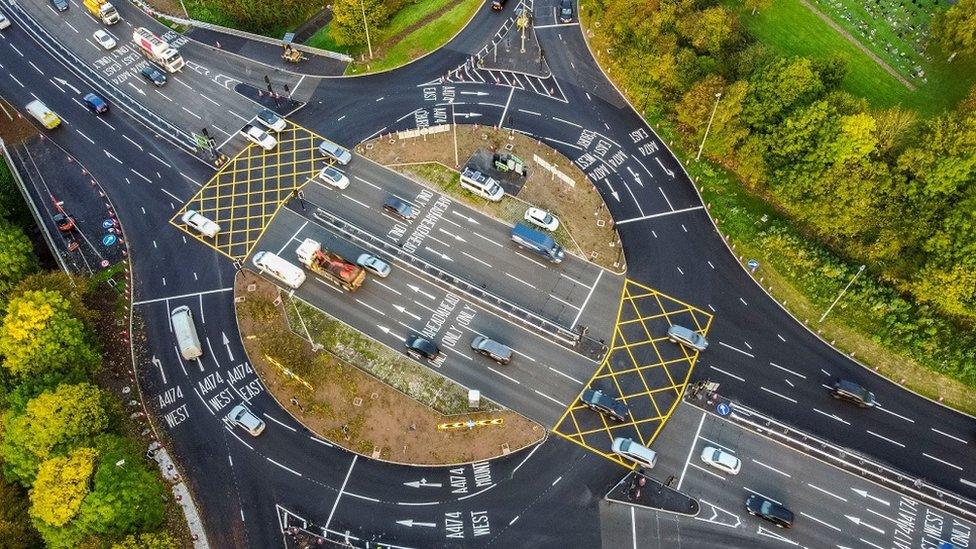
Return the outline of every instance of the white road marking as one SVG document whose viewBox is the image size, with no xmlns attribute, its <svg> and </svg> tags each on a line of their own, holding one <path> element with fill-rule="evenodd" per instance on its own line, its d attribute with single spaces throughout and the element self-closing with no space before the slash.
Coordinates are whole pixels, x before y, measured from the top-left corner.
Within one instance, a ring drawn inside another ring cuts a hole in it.
<svg viewBox="0 0 976 549">
<path fill-rule="evenodd" d="M 927 453 L 923 452 L 922 454 L 928 458 L 961 471 L 963 470 L 963 468 L 949 462 L 933 456 Z"/>
<path fill-rule="evenodd" d="M 751 457 L 751 461 L 765 468 L 780 474 L 788 478 L 792 478 L 790 474 L 779 470 L 769 465 L 759 461 Z"/>
<path fill-rule="evenodd" d="M 760 389 L 767 392 L 784 399 L 793 403 L 796 404 L 797 402 L 795 399 L 788 397 L 777 392 L 771 390 L 761 385 Z"/>
<path fill-rule="evenodd" d="M 688 454 L 677 485 L 676 490 L 679 491 L 683 482 L 687 468 L 691 460 L 700 434 L 703 426 L 706 414 L 703 412 L 697 429 L 694 437 L 691 443 Z"/>
<path fill-rule="evenodd" d="M 786 339 L 781 336 L 781 335 L 777 333 L 777 337 L 783 342 L 786 342 Z"/>
<path fill-rule="evenodd" d="M 816 408 L 813 408 L 813 411 L 822 415 L 840 422 L 846 425 L 850 425 L 850 423 L 837 416 L 833 414 L 829 414 L 820 410 Z"/>
<path fill-rule="evenodd" d="M 583 385 L 583 382 L 574 378 L 563 372 L 550 366 L 548 368 L 552 371 L 570 380 L 575 382 L 580 385 Z"/>
<path fill-rule="evenodd" d="M 518 111 L 523 113 L 537 116 L 541 116 L 541 114 L 537 112 L 525 110 L 523 109 L 518 109 Z"/>
<path fill-rule="evenodd" d="M 709 368 L 717 371 L 726 375 L 734 378 L 742 382 L 743 382 L 747 381 L 745 379 L 741 377 L 721 369 L 713 365 L 710 365 Z"/>
<path fill-rule="evenodd" d="M 509 96 L 502 113 L 500 120 L 498 124 L 498 128 L 501 128 L 506 116 L 512 97 L 516 88 L 512 87 Z"/>
<path fill-rule="evenodd" d="M 516 384 L 517 384 L 521 385 L 519 381 L 501 372 L 490 366 L 488 366 L 488 369 L 497 374 L 503 377 Z"/>
<path fill-rule="evenodd" d="M 373 280 L 372 279 L 371 284 L 377 284 L 398 295 L 402 295 L 402 293 L 394 288 L 378 280 Z"/>
<path fill-rule="evenodd" d="M 879 434 L 874 432 L 870 430 L 866 430 L 866 432 L 876 437 L 903 448 L 906 446 L 901 443 Z"/>
<path fill-rule="evenodd" d="M 358 176 L 354 176 L 355 179 L 372 187 L 378 190 L 382 190 L 380 189 L 382 188 L 377 185 Z"/>
<path fill-rule="evenodd" d="M 963 439 L 947 433 L 933 427 L 932 426 L 931 430 L 947 437 L 955 440 L 964 444 L 968 444 L 968 441 L 967 441 Z"/>
<path fill-rule="evenodd" d="M 743 488 L 747 491 L 751 493 L 759 496 L 778 504 L 782 505 L 782 503 L 772 498 L 761 493 L 744 486 Z"/>
<path fill-rule="evenodd" d="M 770 365 L 781 370 L 796 376 L 802 379 L 807 379 L 806 375 L 801 374 L 787 368 L 781 366 L 772 362 L 769 362 Z"/>
<path fill-rule="evenodd" d="M 807 483 L 808 486 L 823 493 L 831 496 L 842 501 L 847 502 L 848 500 L 841 496 L 832 493 L 824 489 L 814 485 Z"/>
<path fill-rule="evenodd" d="M 354 454 L 351 464 L 348 470 L 342 485 L 338 493 L 327 520 L 324 528 L 327 530 L 342 495 L 349 479 L 354 466 L 358 458 L 358 454 Z"/>
<path fill-rule="evenodd" d="M 841 532 L 841 529 L 813 516 L 808 514 L 804 512 L 800 512 L 800 514 L 823 525 L 833 529 L 837 531 L 837 532 Z"/>
<path fill-rule="evenodd" d="M 91 139 L 85 134 L 79 130 L 80 129 L 75 128 L 75 131 L 85 139 L 91 143 L 91 144 L 95 145 L 95 142 Z"/>
<path fill-rule="evenodd" d="M 727 344 L 723 342 L 719 341 L 719 344 L 725 347 L 743 354 L 752 358 L 756 357 L 752 354 L 733 346 Z"/>
<path fill-rule="evenodd" d="M 592 295 L 601 278 L 604 271 L 601 268 L 597 277 L 593 284 L 590 288 L 589 292 L 583 303 L 580 307 L 574 320 L 570 328 L 571 330 L 574 329 L 581 315 Z"/>
<path fill-rule="evenodd" d="M 543 397 L 555 403 L 561 407 L 565 408 L 567 405 L 548 395 L 537 390 L 533 389 L 534 392 Z"/>
<path fill-rule="evenodd" d="M 915 423 L 916 422 L 912 419 L 901 415 L 886 409 L 878 405 L 876 408 L 889 414 L 909 422 L 911 423 Z"/>
<path fill-rule="evenodd" d="M 266 413 L 262 412 L 263 416 L 287 429 L 291 430 L 293 432 L 297 432 L 297 429 L 286 424 L 269 415 Z"/>
<path fill-rule="evenodd" d="M 527 260 L 532 262 L 543 268 L 547 268 L 548 266 L 538 261 L 519 252 L 516 252 L 516 254 L 522 257 Z"/>
<path fill-rule="evenodd" d="M 705 206 L 695 206 L 692 207 L 675 210 L 653 214 L 645 215 L 629 219 L 627 219 L 616 222 L 616 225 L 624 224 L 639 221 L 681 213 L 703 209 Z"/>
<path fill-rule="evenodd" d="M 304 476 L 300 473 L 280 463 L 269 457 L 266 457 L 267 460 L 285 470 L 290 472 L 299 477 L 303 477 Z"/>
</svg>

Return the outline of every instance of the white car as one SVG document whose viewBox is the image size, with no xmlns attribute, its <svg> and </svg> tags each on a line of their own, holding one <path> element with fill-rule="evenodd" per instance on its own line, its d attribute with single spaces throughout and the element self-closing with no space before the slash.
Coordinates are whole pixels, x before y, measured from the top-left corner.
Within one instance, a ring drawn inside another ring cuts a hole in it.
<svg viewBox="0 0 976 549">
<path fill-rule="evenodd" d="M 737 475 L 741 468 L 741 461 L 736 457 L 727 451 L 709 446 L 706 446 L 703 450 L 701 456 L 701 460 L 705 463 L 713 467 L 731 475 Z"/>
<path fill-rule="evenodd" d="M 220 225 L 206 217 L 193 210 L 187 210 L 181 218 L 182 222 L 198 231 L 202 234 L 213 239 L 221 229 Z"/>
<path fill-rule="evenodd" d="M 242 404 L 237 404 L 226 417 L 230 422 L 243 428 L 251 435 L 257 437 L 263 432 L 266 426 L 264 422 L 250 411 L 247 407 Z"/>
<path fill-rule="evenodd" d="M 96 42 L 102 47 L 106 50 L 111 50 L 117 46 L 117 42 L 115 38 L 108 32 L 104 30 L 97 30 L 93 36 Z"/>
<path fill-rule="evenodd" d="M 0 30 L 8 28 L 11 24 L 9 20 L 10 19 L 7 19 L 3 13 L 0 13 Z"/>
<path fill-rule="evenodd" d="M 286 123 L 284 119 L 269 109 L 263 109 L 256 115 L 256 119 L 263 125 L 270 130 L 277 132 L 283 131 L 286 127 Z"/>
<path fill-rule="evenodd" d="M 390 266 L 385 262 L 374 255 L 366 253 L 359 256 L 356 262 L 357 264 L 365 269 L 382 278 L 386 278 L 389 274 L 391 270 Z"/>
<path fill-rule="evenodd" d="M 549 212 L 539 208 L 531 207 L 526 210 L 524 216 L 524 220 L 548 231 L 556 231 L 559 226 L 559 220 Z"/>
<path fill-rule="evenodd" d="M 345 189 L 349 186 L 350 182 L 348 177 L 338 170 L 328 165 L 319 172 L 319 179 L 332 186 L 338 189 Z"/>
<path fill-rule="evenodd" d="M 259 146 L 266 151 L 269 151 L 275 148 L 277 144 L 277 140 L 266 132 L 255 126 L 249 124 L 242 128 L 241 133 L 246 139 Z"/>
</svg>

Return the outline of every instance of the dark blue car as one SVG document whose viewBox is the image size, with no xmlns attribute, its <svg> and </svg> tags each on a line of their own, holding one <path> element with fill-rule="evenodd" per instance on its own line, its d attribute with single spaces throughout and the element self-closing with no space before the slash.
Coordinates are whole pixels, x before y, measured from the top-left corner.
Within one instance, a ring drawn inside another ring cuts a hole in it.
<svg viewBox="0 0 976 549">
<path fill-rule="evenodd" d="M 102 114 L 108 112 L 109 108 L 109 104 L 101 97 L 93 93 L 89 93 L 83 97 L 83 101 L 86 107 L 96 114 Z"/>
</svg>

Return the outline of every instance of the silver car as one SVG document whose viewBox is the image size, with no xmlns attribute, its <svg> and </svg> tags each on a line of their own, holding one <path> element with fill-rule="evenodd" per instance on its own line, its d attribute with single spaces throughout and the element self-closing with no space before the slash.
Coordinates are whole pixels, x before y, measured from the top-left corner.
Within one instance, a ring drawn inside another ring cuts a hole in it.
<svg viewBox="0 0 976 549">
<path fill-rule="evenodd" d="M 700 334 L 694 331 L 679 325 L 672 325 L 668 331 L 668 337 L 671 342 L 678 343 L 698 351 L 704 351 L 708 346 L 707 340 Z"/>
<path fill-rule="evenodd" d="M 257 437 L 264 431 L 266 425 L 263 421 L 250 411 L 247 407 L 242 404 L 238 404 L 231 411 L 226 418 L 233 423 L 243 428 L 251 435 Z"/>
<path fill-rule="evenodd" d="M 388 264 L 374 255 L 365 253 L 358 256 L 356 263 L 368 271 L 382 278 L 386 278 L 390 273 L 391 269 Z"/>
</svg>

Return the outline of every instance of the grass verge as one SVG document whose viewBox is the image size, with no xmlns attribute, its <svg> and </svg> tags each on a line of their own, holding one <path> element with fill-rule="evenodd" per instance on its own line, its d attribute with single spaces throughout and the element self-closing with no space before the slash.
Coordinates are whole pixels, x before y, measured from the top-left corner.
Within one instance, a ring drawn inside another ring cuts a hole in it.
<svg viewBox="0 0 976 549">
<path fill-rule="evenodd" d="M 248 356 L 267 388 L 286 409 L 310 429 L 329 441 L 361 454 L 380 459 L 412 464 L 441 465 L 489 459 L 533 444 L 545 438 L 545 428 L 521 416 L 484 399 L 480 411 L 468 412 L 467 391 L 452 381 L 388 348 L 326 314 L 299 301 L 279 295 L 277 288 L 247 270 L 236 281 L 237 315 Z M 437 429 L 438 424 L 501 417 L 503 425 L 446 431 Z M 324 347 L 324 351 L 313 352 L 308 337 Z"/>
</svg>

